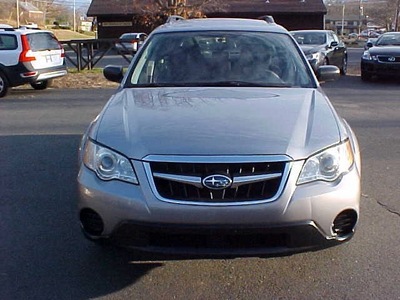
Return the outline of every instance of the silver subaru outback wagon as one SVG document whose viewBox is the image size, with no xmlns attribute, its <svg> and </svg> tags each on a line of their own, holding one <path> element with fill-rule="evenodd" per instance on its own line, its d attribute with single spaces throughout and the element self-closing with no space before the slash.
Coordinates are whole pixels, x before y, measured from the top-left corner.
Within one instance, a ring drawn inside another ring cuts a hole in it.
<svg viewBox="0 0 400 300">
<path fill-rule="evenodd" d="M 227 19 L 204 19 L 182 20 L 174 19 L 153 31 L 140 49 L 126 72 L 120 66 L 107 66 L 103 72 L 107 79 L 120 82 L 120 86 L 84 134 L 80 148 L 80 169 L 78 177 L 79 199 L 79 219 L 84 235 L 94 242 L 109 241 L 116 245 L 149 252 L 239 255 L 263 255 L 314 250 L 348 241 L 353 236 L 359 217 L 360 185 L 360 153 L 356 138 L 348 123 L 339 116 L 319 85 L 319 80 L 333 80 L 339 77 L 339 69 L 334 66 L 322 66 L 314 74 L 298 45 L 287 30 L 274 23 L 261 20 Z"/>
</svg>

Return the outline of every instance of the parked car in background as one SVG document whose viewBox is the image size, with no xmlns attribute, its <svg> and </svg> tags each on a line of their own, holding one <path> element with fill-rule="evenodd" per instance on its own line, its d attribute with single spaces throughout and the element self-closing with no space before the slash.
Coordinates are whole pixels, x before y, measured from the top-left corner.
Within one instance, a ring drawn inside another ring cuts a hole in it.
<svg viewBox="0 0 400 300">
<path fill-rule="evenodd" d="M 295 31 L 291 31 L 291 33 L 300 46 L 315 72 L 319 66 L 326 65 L 334 65 L 338 67 L 342 75 L 345 75 L 347 71 L 347 48 L 345 44 L 337 35 L 337 34 L 330 30 L 299 30 Z"/>
<path fill-rule="evenodd" d="M 109 241 L 132 249 L 156 252 L 234 255 L 252 255 L 296 252 L 341 244 L 352 237 L 359 218 L 360 180 L 360 155 L 356 137 L 347 122 L 339 116 L 323 91 L 304 55 L 288 31 L 270 20 L 210 19 L 175 20 L 154 30 L 137 53 L 125 74 L 122 66 L 109 66 L 104 69 L 105 78 L 121 83 L 119 88 L 88 128 L 81 141 L 78 181 L 79 199 L 78 209 L 81 227 L 85 236 L 95 242 Z M 340 78 L 337 66 L 321 66 L 315 71 L 321 80 L 334 80 Z"/>
<path fill-rule="evenodd" d="M 120 41 L 116 43 L 115 48 L 121 53 L 127 53 L 131 54 L 136 53 L 141 44 L 143 44 L 144 40 L 149 36 L 145 33 L 123 33 L 119 38 Z"/>
<path fill-rule="evenodd" d="M 375 76 L 391 76 L 400 77 L 400 32 L 388 32 L 381 35 L 374 44 L 370 44 L 368 49 L 364 51 L 361 60 L 361 79 L 365 81 L 371 80 Z"/>
<path fill-rule="evenodd" d="M 358 35 L 357 33 L 350 33 L 348 36 L 349 39 L 357 40 L 359 36 Z"/>
<path fill-rule="evenodd" d="M 376 38 L 380 36 L 381 34 L 382 33 L 375 30 L 364 30 L 360 33 L 360 37 L 367 38 Z"/>
<path fill-rule="evenodd" d="M 67 75 L 67 71 L 64 50 L 62 46 L 52 32 L 44 30 L 23 28 L 15 29 L 10 26 L 0 24 L 0 97 L 5 96 L 9 87 L 13 87 L 25 84 L 30 84 L 35 90 L 41 90 L 48 87 L 52 79 Z"/>
</svg>

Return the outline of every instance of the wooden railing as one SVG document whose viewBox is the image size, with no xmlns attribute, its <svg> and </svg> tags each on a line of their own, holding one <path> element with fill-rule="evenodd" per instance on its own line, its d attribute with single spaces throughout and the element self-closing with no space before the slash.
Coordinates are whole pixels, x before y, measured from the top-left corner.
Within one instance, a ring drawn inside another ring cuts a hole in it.
<svg viewBox="0 0 400 300">
<path fill-rule="evenodd" d="M 101 59 L 108 54 L 116 54 L 120 55 L 129 63 L 131 62 L 133 53 L 127 54 L 129 52 L 120 39 L 88 39 L 86 40 L 81 39 L 77 40 L 63 40 L 59 42 L 64 46 L 65 52 L 65 56 L 68 61 L 80 71 L 85 69 L 92 70 Z"/>
</svg>

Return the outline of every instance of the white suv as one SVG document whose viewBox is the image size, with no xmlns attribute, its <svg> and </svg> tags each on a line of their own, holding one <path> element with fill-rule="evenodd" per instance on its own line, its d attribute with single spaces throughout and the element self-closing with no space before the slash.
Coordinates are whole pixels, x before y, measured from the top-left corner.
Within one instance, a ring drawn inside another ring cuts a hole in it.
<svg viewBox="0 0 400 300">
<path fill-rule="evenodd" d="M 15 29 L 8 25 L 0 25 L 0 97 L 5 96 L 9 87 L 13 87 L 29 83 L 34 89 L 39 90 L 47 88 L 51 79 L 58 77 L 65 76 L 67 73 L 64 50 L 62 46 L 51 31 L 26 29 L 26 28 Z"/>
</svg>

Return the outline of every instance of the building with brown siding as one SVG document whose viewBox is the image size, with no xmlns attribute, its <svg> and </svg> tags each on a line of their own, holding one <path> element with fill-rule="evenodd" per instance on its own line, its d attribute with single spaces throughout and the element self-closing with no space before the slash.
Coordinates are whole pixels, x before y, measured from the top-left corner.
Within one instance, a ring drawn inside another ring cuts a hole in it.
<svg viewBox="0 0 400 300">
<path fill-rule="evenodd" d="M 289 30 L 304 29 L 324 29 L 324 18 L 327 11 L 325 6 L 322 0 L 227 0 L 223 0 L 225 3 L 220 10 L 204 11 L 207 17 L 227 17 L 250 18 L 257 18 L 264 15 L 269 15 L 273 16 L 276 22 Z M 87 15 L 91 17 L 95 17 L 97 21 L 98 38 L 118 38 L 123 32 L 149 32 L 152 28 L 135 24 L 133 18 L 142 12 L 134 9 L 132 4 L 135 0 L 92 0 Z M 189 3 L 196 0 L 187 0 Z"/>
</svg>

